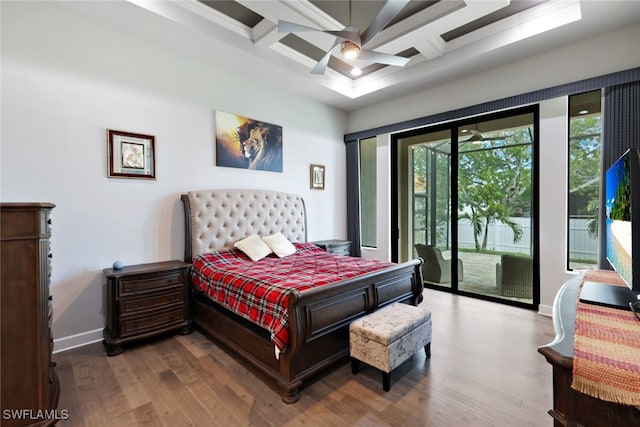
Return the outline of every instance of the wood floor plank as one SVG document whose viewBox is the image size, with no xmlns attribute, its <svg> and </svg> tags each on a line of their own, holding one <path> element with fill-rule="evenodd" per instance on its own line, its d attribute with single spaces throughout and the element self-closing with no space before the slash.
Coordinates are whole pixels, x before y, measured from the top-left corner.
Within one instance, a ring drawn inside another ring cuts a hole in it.
<svg viewBox="0 0 640 427">
<path fill-rule="evenodd" d="M 142 382 L 139 381 L 140 376 L 144 378 L 146 374 L 143 369 L 149 369 L 145 367 L 137 366 L 132 367 L 130 363 L 131 358 L 115 356 L 113 357 L 108 357 L 107 360 L 112 369 L 117 380 L 124 393 L 130 408 L 137 408 L 151 402 L 151 398 L 148 394 L 146 389 Z"/>
<path fill-rule="evenodd" d="M 150 401 L 146 403 L 136 407 L 132 411 L 136 421 L 135 425 L 143 427 L 146 426 L 152 427 L 164 425 L 162 419 L 156 407 L 153 402 Z"/>
<path fill-rule="evenodd" d="M 420 352 L 392 372 L 390 392 L 383 392 L 381 372 L 365 365 L 358 375 L 352 375 L 348 361 L 339 363 L 307 381 L 301 391 L 300 401 L 292 405 L 281 403 L 281 391 L 274 382 L 217 343 L 211 341 L 198 332 L 183 336 L 171 336 L 126 347 L 122 355 L 107 357 L 101 342 L 54 355 L 61 384 L 61 396 L 58 409 L 69 409 L 70 419 L 59 421 L 59 426 L 199 426 L 207 427 L 300 426 L 327 427 L 358 426 L 494 426 L 503 427 L 552 425 L 552 420 L 546 411 L 552 407 L 551 367 L 537 352 L 537 347 L 553 340 L 552 320 L 530 311 L 425 289 L 424 306 L 433 312 L 432 358 L 428 359 Z"/>
</svg>

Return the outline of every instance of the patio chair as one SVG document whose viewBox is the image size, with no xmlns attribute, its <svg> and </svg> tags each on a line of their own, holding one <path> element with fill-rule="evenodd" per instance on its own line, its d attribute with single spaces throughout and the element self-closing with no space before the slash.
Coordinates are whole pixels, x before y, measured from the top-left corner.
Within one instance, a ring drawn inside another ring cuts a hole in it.
<svg viewBox="0 0 640 427">
<path fill-rule="evenodd" d="M 531 257 L 503 254 L 500 262 L 496 264 L 496 283 L 498 294 L 508 297 L 528 298 L 532 298 L 533 276 L 533 261 Z"/>
<path fill-rule="evenodd" d="M 441 251 L 437 247 L 420 244 L 416 244 L 415 247 L 419 256 L 424 261 L 422 266 L 423 278 L 424 281 L 436 283 L 447 283 L 451 282 L 451 268 L 452 262 L 443 257 Z M 459 258 L 457 261 L 458 275 L 458 280 L 463 282 L 463 266 L 462 262 Z"/>
</svg>

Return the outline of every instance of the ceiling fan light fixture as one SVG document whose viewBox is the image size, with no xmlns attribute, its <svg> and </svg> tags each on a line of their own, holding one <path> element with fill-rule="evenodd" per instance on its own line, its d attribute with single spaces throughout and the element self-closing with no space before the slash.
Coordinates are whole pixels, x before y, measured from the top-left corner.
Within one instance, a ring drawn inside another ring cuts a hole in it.
<svg viewBox="0 0 640 427">
<path fill-rule="evenodd" d="M 347 59 L 355 59 L 358 55 L 360 51 L 360 47 L 356 44 L 352 42 L 347 40 L 347 41 L 342 42 L 341 48 L 341 52 L 343 56 Z"/>
</svg>

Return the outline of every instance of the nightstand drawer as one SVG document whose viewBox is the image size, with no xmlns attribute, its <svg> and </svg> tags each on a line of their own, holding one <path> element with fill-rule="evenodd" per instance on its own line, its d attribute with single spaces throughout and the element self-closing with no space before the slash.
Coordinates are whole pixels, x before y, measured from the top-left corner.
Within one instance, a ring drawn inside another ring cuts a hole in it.
<svg viewBox="0 0 640 427">
<path fill-rule="evenodd" d="M 138 335 L 146 332 L 167 327 L 173 324 L 184 323 L 184 307 L 179 307 L 163 312 L 154 312 L 144 316 L 136 316 L 120 322 L 120 336 L 123 337 L 134 335 Z"/>
<path fill-rule="evenodd" d="M 335 254 L 344 255 L 350 255 L 350 249 L 351 243 L 350 241 L 333 239 L 332 240 L 314 241 L 314 244 L 327 252 Z"/>
<path fill-rule="evenodd" d="M 139 278 L 132 276 L 122 279 L 118 282 L 120 287 L 119 292 L 121 297 L 128 295 L 151 291 L 156 292 L 165 288 L 178 286 L 182 286 L 180 271 L 174 271 L 161 275 L 156 273 L 153 277 Z"/>
<path fill-rule="evenodd" d="M 182 287 L 178 287 L 173 291 L 152 296 L 148 296 L 137 298 L 120 299 L 120 315 L 123 316 L 136 313 L 147 310 L 167 308 L 172 305 L 179 304 L 184 304 L 184 291 Z"/>
<path fill-rule="evenodd" d="M 349 255 L 350 253 L 350 244 L 346 244 L 346 245 L 330 247 L 326 249 L 326 251 L 332 253 L 342 255 Z"/>
</svg>

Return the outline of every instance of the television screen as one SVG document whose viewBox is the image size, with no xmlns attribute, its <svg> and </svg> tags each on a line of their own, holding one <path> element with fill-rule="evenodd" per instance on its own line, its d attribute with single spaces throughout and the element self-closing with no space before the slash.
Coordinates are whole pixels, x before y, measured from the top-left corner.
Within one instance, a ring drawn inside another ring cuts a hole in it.
<svg viewBox="0 0 640 427">
<path fill-rule="evenodd" d="M 605 225 L 606 255 L 608 261 L 630 288 L 633 284 L 632 251 L 632 167 L 636 167 L 632 164 L 634 151 L 629 150 L 606 171 L 605 181 L 606 187 L 605 193 L 606 197 L 606 221 Z"/>
<path fill-rule="evenodd" d="M 636 316 L 640 321 L 640 255 L 633 259 L 633 245 L 636 252 L 640 253 L 640 154 L 637 149 L 631 149 L 626 152 L 605 172 L 605 236 L 606 257 L 609 263 L 629 287 L 586 281 L 583 285 L 580 295 L 580 301 L 604 306 L 633 311 Z"/>
</svg>

